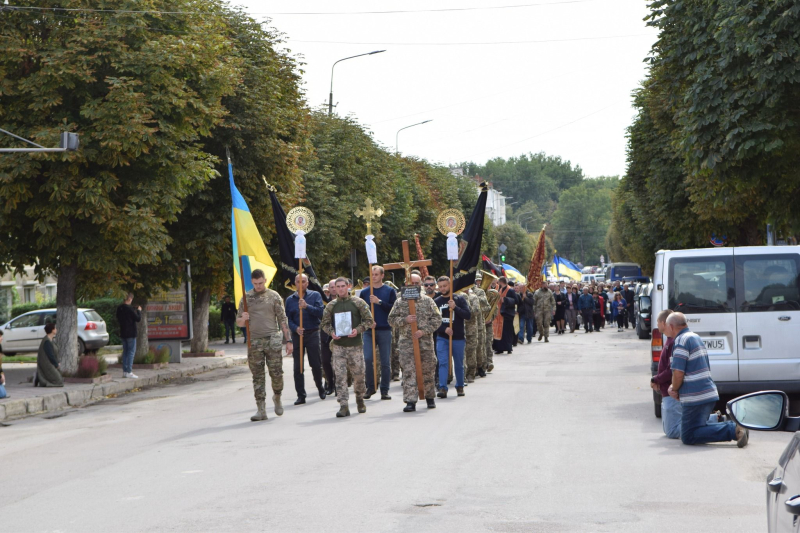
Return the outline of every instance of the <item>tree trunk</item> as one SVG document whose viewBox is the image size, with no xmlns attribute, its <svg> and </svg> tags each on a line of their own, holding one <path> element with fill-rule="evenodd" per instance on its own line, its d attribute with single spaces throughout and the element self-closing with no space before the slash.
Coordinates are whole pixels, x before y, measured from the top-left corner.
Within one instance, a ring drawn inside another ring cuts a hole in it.
<svg viewBox="0 0 800 533">
<path fill-rule="evenodd" d="M 57 287 L 57 313 L 56 317 L 57 333 L 54 340 L 59 349 L 59 361 L 60 371 L 65 375 L 72 375 L 77 371 L 78 355 L 77 306 L 76 296 L 78 269 L 77 265 L 67 265 L 61 267 L 58 274 Z"/>
<path fill-rule="evenodd" d="M 137 326 L 137 339 L 135 356 L 143 356 L 147 354 L 149 350 L 148 332 L 147 327 L 148 319 L 147 306 L 148 302 L 147 299 L 134 299 L 133 306 L 142 306 L 141 319 Z"/>
<path fill-rule="evenodd" d="M 208 332 L 210 299 L 210 289 L 205 288 L 196 293 L 195 301 L 193 311 L 193 337 L 191 341 L 191 352 L 196 353 L 204 352 L 208 347 Z"/>
</svg>

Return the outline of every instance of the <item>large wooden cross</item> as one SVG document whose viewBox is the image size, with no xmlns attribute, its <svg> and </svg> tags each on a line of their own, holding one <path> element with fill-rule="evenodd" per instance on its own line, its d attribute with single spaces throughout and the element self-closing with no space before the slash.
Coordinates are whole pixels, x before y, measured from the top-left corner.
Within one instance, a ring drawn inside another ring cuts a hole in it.
<svg viewBox="0 0 800 533">
<path fill-rule="evenodd" d="M 403 239 L 402 243 L 403 255 L 403 263 L 391 263 L 383 265 L 384 270 L 390 270 L 403 269 L 405 272 L 405 283 L 407 286 L 410 281 L 411 272 L 414 267 L 431 266 L 432 264 L 430 260 L 425 260 L 411 261 L 410 257 L 408 241 Z M 424 385 L 419 340 L 415 337 L 418 330 L 416 322 L 412 322 L 411 326 L 413 346 L 415 361 L 418 391 L 420 400 L 425 399 Z M 408 300 L 410 315 L 416 316 L 416 308 L 414 300 Z"/>
</svg>

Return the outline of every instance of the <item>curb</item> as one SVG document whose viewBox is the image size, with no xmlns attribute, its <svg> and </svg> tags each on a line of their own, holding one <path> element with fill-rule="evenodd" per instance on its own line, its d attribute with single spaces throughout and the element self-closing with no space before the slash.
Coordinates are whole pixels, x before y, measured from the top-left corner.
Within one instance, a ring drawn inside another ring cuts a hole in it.
<svg viewBox="0 0 800 533">
<path fill-rule="evenodd" d="M 223 358 L 209 358 L 209 361 L 189 368 L 169 368 L 157 371 L 155 375 L 120 381 L 114 381 L 86 386 L 36 397 L 7 401 L 0 404 L 0 422 L 12 419 L 58 411 L 71 407 L 79 407 L 88 403 L 105 399 L 107 396 L 120 394 L 135 389 L 154 385 L 174 379 L 195 375 L 222 368 L 228 368 L 238 365 L 246 364 L 247 356 L 228 356 Z"/>
</svg>

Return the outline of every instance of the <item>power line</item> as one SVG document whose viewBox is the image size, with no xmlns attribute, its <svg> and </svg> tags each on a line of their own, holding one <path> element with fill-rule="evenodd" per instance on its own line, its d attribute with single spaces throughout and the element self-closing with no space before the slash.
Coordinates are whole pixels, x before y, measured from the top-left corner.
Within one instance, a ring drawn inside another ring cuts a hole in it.
<svg viewBox="0 0 800 533">
<path fill-rule="evenodd" d="M 588 2 L 594 0 L 566 0 L 559 2 L 547 2 L 494 6 L 450 8 L 407 10 L 363 11 L 308 12 L 260 12 L 248 13 L 252 15 L 308 15 L 319 16 L 334 15 L 338 16 L 345 15 L 369 15 L 419 13 L 477 11 L 511 9 L 545 6 L 555 6 Z M 114 13 L 137 14 L 185 14 L 189 15 L 208 14 L 207 12 L 189 11 L 132 10 L 114 9 L 70 8 L 27 6 L 3 6 L 3 8 L 11 10 L 65 11 L 73 12 Z"/>
<path fill-rule="evenodd" d="M 368 45 L 391 46 L 472 46 L 495 45 L 534 44 L 564 42 L 617 39 L 647 36 L 653 38 L 653 33 L 645 33 L 641 34 L 637 34 L 610 36 L 584 37 L 576 38 L 537 40 L 507 41 L 463 42 L 371 42 L 308 40 L 290 39 L 290 41 L 300 43 L 340 44 L 349 45 Z"/>
</svg>

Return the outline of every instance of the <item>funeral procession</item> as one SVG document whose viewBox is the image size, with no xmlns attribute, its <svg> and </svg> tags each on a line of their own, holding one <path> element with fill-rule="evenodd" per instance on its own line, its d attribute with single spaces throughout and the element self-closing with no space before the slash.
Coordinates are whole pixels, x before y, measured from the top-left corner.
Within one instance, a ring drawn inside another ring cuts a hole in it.
<svg viewBox="0 0 800 533">
<path fill-rule="evenodd" d="M 800 0 L 382 0 L 5 0 L 0 6 L 0 481 L 0 533 L 411 532 L 648 533 L 666 528 L 699 533 L 800 533 Z"/>
</svg>

